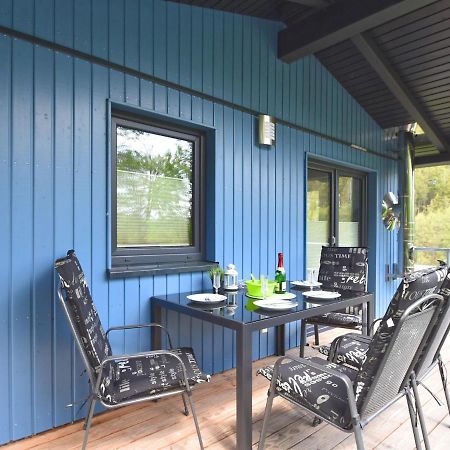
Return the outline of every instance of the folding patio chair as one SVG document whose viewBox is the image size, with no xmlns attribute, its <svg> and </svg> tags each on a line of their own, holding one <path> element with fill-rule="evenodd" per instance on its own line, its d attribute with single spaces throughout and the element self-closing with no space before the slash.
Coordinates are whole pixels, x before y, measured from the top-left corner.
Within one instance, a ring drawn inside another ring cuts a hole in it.
<svg viewBox="0 0 450 450">
<path fill-rule="evenodd" d="M 364 247 L 322 247 L 318 281 L 322 283 L 321 289 L 341 292 L 344 287 L 346 291 L 359 292 L 367 292 L 368 264 L 368 250 Z M 316 316 L 301 321 L 300 357 L 304 357 L 304 348 L 306 344 L 307 331 L 306 326 L 311 323 L 314 327 L 315 345 L 319 346 L 319 326 L 322 325 L 333 327 L 351 329 L 361 329 L 362 324 L 362 320 L 358 310 L 352 307 L 351 309 L 328 313 Z M 334 253 L 347 256 L 345 265 L 335 264 L 338 260 L 330 260 L 329 256 Z M 319 351 L 325 354 L 328 349 L 327 347 L 319 347 Z M 352 280 L 357 280 L 356 284 Z"/>
<path fill-rule="evenodd" d="M 86 368 L 90 383 L 89 407 L 84 426 L 83 450 L 86 446 L 95 406 L 97 401 L 109 409 L 149 400 L 154 400 L 175 395 L 182 395 L 185 416 L 189 414 L 187 401 L 191 409 L 200 446 L 203 450 L 202 439 L 192 399 L 192 386 L 209 380 L 209 376 L 202 373 L 198 366 L 191 348 L 181 348 L 173 349 L 170 336 L 166 329 L 158 324 L 131 325 L 112 327 L 105 333 L 88 288 L 85 277 L 75 253 L 72 249 L 65 257 L 55 261 L 55 266 L 60 278 L 60 285 L 58 289 L 58 296 Z M 161 327 L 167 334 L 170 349 L 142 352 L 133 354 L 113 355 L 107 335 L 112 331 L 152 327 Z"/>
<path fill-rule="evenodd" d="M 366 359 L 359 371 L 318 358 L 293 358 L 285 356 L 279 358 L 274 365 L 257 371 L 271 381 L 258 449 L 264 449 L 265 437 L 274 397 L 279 396 L 309 411 L 337 428 L 355 435 L 357 450 L 364 450 L 362 429 L 374 418 L 402 397 L 406 396 L 417 449 L 421 448 L 419 433 L 412 400 L 410 376 L 430 332 L 441 310 L 442 296 L 434 293 L 423 297 L 413 303 L 402 312 L 400 317 L 395 313 L 381 323 L 370 344 Z M 422 411 L 420 400 L 416 397 L 416 404 L 420 415 Z M 286 359 L 290 361 L 283 364 Z"/>
<path fill-rule="evenodd" d="M 425 345 L 414 367 L 412 374 L 413 388 L 418 384 L 424 384 L 424 380 L 430 373 L 432 369 L 438 366 L 446 400 L 448 411 L 450 415 L 450 395 L 447 384 L 446 369 L 440 353 L 443 345 L 448 335 L 450 328 L 450 268 L 449 268 L 441 285 L 439 292 L 444 298 L 441 311 Z M 367 353 L 369 349 L 371 340 L 369 337 L 355 334 L 348 334 L 336 338 L 332 343 L 329 357 L 329 361 L 346 365 L 355 369 L 359 369 L 365 361 Z M 421 424 L 426 449 L 430 448 L 426 427 L 423 417 L 421 417 Z M 402 291 L 403 281 L 398 291 Z M 414 395 L 418 396 L 417 390 Z"/>
</svg>

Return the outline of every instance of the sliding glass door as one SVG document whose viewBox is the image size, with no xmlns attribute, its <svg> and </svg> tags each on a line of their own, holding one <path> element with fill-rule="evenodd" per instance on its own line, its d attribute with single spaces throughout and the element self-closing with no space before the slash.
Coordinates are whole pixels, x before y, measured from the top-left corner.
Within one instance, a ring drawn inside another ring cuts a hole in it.
<svg viewBox="0 0 450 450">
<path fill-rule="evenodd" d="M 338 226 L 337 235 L 337 241 L 339 246 L 359 246 L 363 245 L 362 230 L 363 223 L 365 223 L 362 213 L 363 181 L 360 177 L 353 175 L 342 175 L 337 173 L 338 192 L 337 202 L 338 200 L 337 217 Z"/>
<path fill-rule="evenodd" d="M 307 268 L 315 268 L 319 267 L 321 247 L 329 244 L 332 234 L 332 198 L 331 194 L 332 188 L 332 173 L 325 171 L 308 168 L 307 195 Z"/>
<path fill-rule="evenodd" d="M 362 246 L 367 245 L 367 224 L 365 208 L 366 202 L 366 174 L 316 162 L 310 162 L 308 166 L 307 191 L 307 268 L 319 268 L 321 247 L 329 245 L 344 246 Z"/>
</svg>

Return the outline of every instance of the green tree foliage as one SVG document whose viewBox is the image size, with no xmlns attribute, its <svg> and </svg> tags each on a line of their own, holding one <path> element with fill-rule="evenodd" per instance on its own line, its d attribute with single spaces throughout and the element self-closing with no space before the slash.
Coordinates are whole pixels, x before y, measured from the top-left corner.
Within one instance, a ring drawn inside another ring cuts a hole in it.
<svg viewBox="0 0 450 450">
<path fill-rule="evenodd" d="M 177 151 L 173 154 L 168 152 L 163 155 L 153 156 L 144 155 L 135 150 L 127 149 L 118 153 L 117 158 L 117 169 L 120 170 L 138 173 L 147 173 L 153 175 L 163 175 L 167 177 L 180 178 L 191 180 L 191 149 L 185 150 L 181 146 L 177 146 Z"/>
<path fill-rule="evenodd" d="M 443 247 L 450 248 L 450 165 L 415 169 L 415 245 L 419 247 Z M 437 258 L 446 259 L 445 253 L 427 252 L 417 252 L 417 263 L 422 264 L 435 264 Z"/>
<path fill-rule="evenodd" d="M 118 141 L 117 164 L 117 238 L 119 246 L 146 245 L 192 245 L 192 145 L 186 141 L 176 142 L 176 146 L 169 144 L 166 149 L 163 141 L 149 137 L 149 133 L 139 130 L 118 127 L 117 132 Z M 147 151 L 158 145 L 157 151 Z"/>
<path fill-rule="evenodd" d="M 151 136 L 151 134 L 141 130 L 122 127 L 118 127 L 117 131 L 118 141 L 120 144 L 117 155 L 117 169 L 130 172 L 146 173 L 152 175 L 162 175 L 166 177 L 181 178 L 187 179 L 191 182 L 192 170 L 192 149 L 191 145 L 183 145 L 177 144 L 175 153 L 168 150 L 161 154 L 155 154 L 151 155 L 138 151 L 139 143 L 143 141 L 143 136 Z M 188 141 L 182 141 L 186 144 Z"/>
</svg>

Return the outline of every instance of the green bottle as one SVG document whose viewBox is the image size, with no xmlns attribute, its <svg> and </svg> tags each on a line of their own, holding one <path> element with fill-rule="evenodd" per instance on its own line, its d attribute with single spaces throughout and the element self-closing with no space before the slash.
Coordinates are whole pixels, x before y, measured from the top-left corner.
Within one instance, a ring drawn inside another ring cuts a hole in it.
<svg viewBox="0 0 450 450">
<path fill-rule="evenodd" d="M 283 253 L 279 252 L 281 253 L 278 253 L 278 262 L 276 271 L 275 276 L 276 285 L 275 288 L 275 292 L 280 294 L 281 293 L 285 293 L 286 291 L 286 274 L 284 266 L 283 257 Z"/>
</svg>

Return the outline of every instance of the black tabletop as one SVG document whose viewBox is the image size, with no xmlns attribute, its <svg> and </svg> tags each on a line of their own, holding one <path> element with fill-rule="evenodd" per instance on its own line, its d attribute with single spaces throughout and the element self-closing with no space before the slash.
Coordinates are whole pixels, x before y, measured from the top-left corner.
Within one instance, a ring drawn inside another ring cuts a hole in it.
<svg viewBox="0 0 450 450">
<path fill-rule="evenodd" d="M 184 313 L 199 317 L 199 312 L 203 316 L 207 314 L 213 315 L 221 322 L 237 322 L 241 324 L 249 324 L 281 316 L 292 315 L 298 316 L 302 311 L 304 317 L 311 316 L 332 310 L 335 311 L 340 309 L 340 304 L 342 304 L 342 309 L 351 304 L 359 304 L 362 297 L 371 296 L 371 294 L 366 294 L 358 292 L 344 291 L 340 292 L 341 296 L 337 298 L 329 299 L 315 299 L 304 296 L 303 293 L 309 289 L 298 288 L 290 286 L 287 291 L 296 297 L 289 301 L 297 303 L 297 305 L 289 309 L 285 310 L 273 311 L 263 308 L 257 306 L 258 299 L 248 297 L 245 289 L 241 289 L 233 292 L 221 291 L 219 292 L 227 297 L 223 302 L 210 304 L 198 303 L 190 301 L 187 296 L 191 294 L 200 293 L 207 293 L 212 294 L 211 289 L 195 292 L 182 293 L 157 296 L 153 297 L 159 305 L 164 307 L 165 302 L 168 308 L 178 310 L 182 309 Z"/>
</svg>

